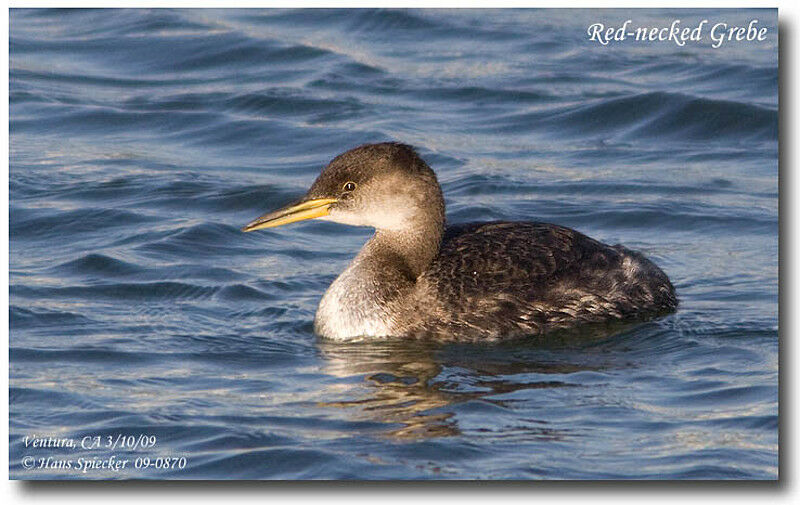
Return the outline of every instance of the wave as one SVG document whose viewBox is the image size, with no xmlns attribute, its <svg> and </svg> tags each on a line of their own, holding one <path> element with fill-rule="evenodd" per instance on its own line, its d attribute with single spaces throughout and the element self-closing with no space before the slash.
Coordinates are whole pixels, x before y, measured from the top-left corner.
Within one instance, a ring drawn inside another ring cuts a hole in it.
<svg viewBox="0 0 800 505">
<path fill-rule="evenodd" d="M 778 114 L 776 110 L 739 102 L 709 99 L 680 94 L 660 92 L 651 92 L 614 98 L 604 99 L 589 104 L 508 116 L 501 121 L 497 127 L 499 131 L 510 132 L 526 129 L 530 131 L 546 131 L 553 135 L 593 136 L 614 137 L 625 140 L 677 140 L 686 142 L 731 141 L 757 140 L 762 141 L 777 141 Z"/>
<path fill-rule="evenodd" d="M 11 293 L 14 297 L 18 296 L 29 298 L 44 297 L 52 299 L 76 299 L 130 301 L 136 300 L 141 301 L 147 300 L 154 301 L 164 300 L 183 301 L 206 299 L 210 298 L 222 288 L 215 286 L 204 286 L 182 282 L 164 281 L 156 282 L 130 283 L 112 283 L 83 286 L 47 287 L 49 288 L 21 285 L 12 286 Z"/>
<path fill-rule="evenodd" d="M 65 271 L 81 275 L 118 276 L 137 275 L 144 271 L 142 267 L 101 254 L 92 253 L 83 256 L 77 259 L 63 263 L 55 267 L 54 270 L 59 271 Z"/>
<path fill-rule="evenodd" d="M 17 306 L 13 304 L 9 306 L 9 322 L 11 330 L 44 326 L 56 326 L 60 327 L 69 326 L 82 326 L 95 323 L 92 319 L 82 314 L 73 312 L 40 308 L 32 309 Z"/>
<path fill-rule="evenodd" d="M 66 234 L 76 235 L 81 234 L 104 234 L 110 229 L 122 227 L 131 227 L 157 221 L 155 217 L 135 212 L 110 208 L 87 208 L 72 210 L 62 210 L 58 211 L 26 208 L 13 205 L 10 210 L 11 215 L 10 230 L 11 236 L 15 239 L 23 238 L 28 239 L 34 238 L 41 239 L 62 237 Z"/>
<path fill-rule="evenodd" d="M 57 39 L 62 42 L 105 36 L 160 36 L 169 33 L 203 32 L 214 28 L 205 23 L 198 22 L 195 17 L 189 16 L 184 12 L 167 9 L 120 9 L 120 16 L 111 16 L 103 9 L 85 9 L 18 9 L 14 16 L 25 20 L 25 25 L 36 27 L 46 26 L 50 30 L 37 30 L 36 34 L 38 39 Z"/>
</svg>

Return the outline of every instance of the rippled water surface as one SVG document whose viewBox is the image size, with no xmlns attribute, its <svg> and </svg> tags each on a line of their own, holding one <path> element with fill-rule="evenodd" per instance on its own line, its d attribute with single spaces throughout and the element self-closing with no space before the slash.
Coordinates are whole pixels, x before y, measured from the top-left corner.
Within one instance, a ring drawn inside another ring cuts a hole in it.
<svg viewBox="0 0 800 505">
<path fill-rule="evenodd" d="M 12 10 L 10 28 L 10 164 L 11 476 L 15 478 L 324 478 L 405 479 L 452 478 L 777 478 L 778 318 L 777 58 L 776 11 L 552 11 Z M 317 222 L 247 234 L 238 229 L 252 218 L 301 194 L 331 157 L 355 145 L 387 139 L 413 144 L 437 171 L 445 193 L 450 223 L 498 219 L 542 220 L 570 226 L 598 239 L 642 250 L 670 275 L 682 300 L 678 313 L 598 339 L 590 337 L 549 344 L 431 345 L 391 342 L 341 345 L 322 341 L 312 334 L 312 318 L 323 291 L 364 242 L 370 231 Z M 639 25 L 667 26 L 674 18 L 694 27 L 701 19 L 742 25 L 754 18 L 769 29 L 767 41 L 727 45 L 617 42 L 606 47 L 587 41 L 586 27 L 596 21 L 617 25 L 630 17 Z M 67 449 L 26 446 L 25 437 L 116 437 L 153 435 L 155 447 Z M 76 470 L 78 458 L 105 458 L 130 459 L 123 469 Z M 186 458 L 184 467 L 134 469 L 137 458 Z M 44 467 L 26 468 L 29 456 Z"/>
</svg>

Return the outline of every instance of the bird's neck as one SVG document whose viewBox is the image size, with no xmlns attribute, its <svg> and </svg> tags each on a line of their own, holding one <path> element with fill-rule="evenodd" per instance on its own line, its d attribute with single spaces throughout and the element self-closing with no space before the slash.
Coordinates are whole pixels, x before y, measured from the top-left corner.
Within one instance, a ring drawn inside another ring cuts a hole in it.
<svg viewBox="0 0 800 505">
<path fill-rule="evenodd" d="M 408 299 L 420 274 L 427 268 L 438 254 L 444 226 L 443 219 L 439 224 L 402 231 L 378 230 L 347 268 L 329 287 L 320 303 L 315 319 L 315 331 L 322 336 L 335 339 L 347 339 L 366 336 L 384 336 L 396 334 L 400 331 L 408 304 Z"/>
<path fill-rule="evenodd" d="M 444 227 L 443 223 L 431 223 L 427 226 L 405 230 L 377 230 L 371 239 L 367 242 L 359 255 L 359 259 L 366 260 L 370 264 L 379 264 L 385 269 L 392 269 L 396 270 L 413 282 L 425 271 L 439 252 Z"/>
</svg>

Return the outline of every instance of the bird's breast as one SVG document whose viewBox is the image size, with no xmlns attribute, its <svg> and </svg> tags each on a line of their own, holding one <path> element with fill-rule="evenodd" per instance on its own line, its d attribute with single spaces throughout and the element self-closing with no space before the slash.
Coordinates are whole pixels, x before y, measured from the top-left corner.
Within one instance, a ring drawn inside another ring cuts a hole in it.
<svg viewBox="0 0 800 505">
<path fill-rule="evenodd" d="M 393 334 L 393 324 L 394 318 L 377 294 L 375 288 L 369 280 L 358 276 L 351 268 L 344 272 L 333 282 L 324 295 L 320 303 L 315 317 L 314 326 L 315 332 L 321 337 L 339 340 L 349 340 L 367 337 L 385 337 Z"/>
</svg>

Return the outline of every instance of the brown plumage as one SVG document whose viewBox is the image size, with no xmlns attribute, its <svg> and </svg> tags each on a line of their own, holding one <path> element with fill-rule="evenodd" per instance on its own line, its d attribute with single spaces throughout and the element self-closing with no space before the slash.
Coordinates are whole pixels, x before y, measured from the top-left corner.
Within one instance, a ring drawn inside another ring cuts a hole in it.
<svg viewBox="0 0 800 505">
<path fill-rule="evenodd" d="M 428 312 L 413 325 L 418 333 L 457 334 L 463 339 L 478 340 L 507 336 L 540 335 L 560 329 L 569 329 L 585 324 L 652 316 L 672 311 L 678 306 L 674 289 L 666 275 L 643 255 L 620 246 L 608 246 L 571 229 L 551 224 L 530 222 L 493 222 L 465 225 L 448 228 L 438 255 L 418 280 L 423 299 L 436 300 L 436 304 L 420 306 Z"/>
</svg>

